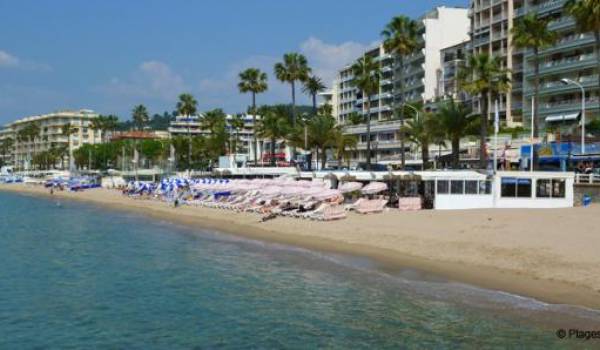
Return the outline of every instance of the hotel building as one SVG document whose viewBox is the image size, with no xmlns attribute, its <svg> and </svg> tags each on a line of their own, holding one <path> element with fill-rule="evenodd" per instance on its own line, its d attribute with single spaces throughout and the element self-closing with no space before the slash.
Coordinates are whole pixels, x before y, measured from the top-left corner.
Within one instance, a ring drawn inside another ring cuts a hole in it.
<svg viewBox="0 0 600 350">
<path fill-rule="evenodd" d="M 12 163 L 17 170 L 28 170 L 32 169 L 32 158 L 35 153 L 47 151 L 53 148 L 65 147 L 72 151 L 85 144 L 93 144 L 102 142 L 102 135 L 101 130 L 95 130 L 91 128 L 91 121 L 99 116 L 91 110 L 83 109 L 81 110 L 67 110 L 46 114 L 22 118 L 6 125 L 0 133 L 4 137 L 11 137 L 14 141 L 14 149 L 11 155 Z M 18 138 L 20 131 L 33 124 L 36 124 L 40 130 L 39 135 L 32 140 Z M 74 133 L 69 136 L 63 134 L 63 126 L 70 124 Z"/>
<path fill-rule="evenodd" d="M 438 74 L 442 67 L 439 53 L 442 49 L 462 43 L 469 39 L 469 22 L 467 9 L 460 8 L 438 7 L 418 19 L 422 49 L 411 55 L 403 58 L 404 64 L 404 71 L 400 73 L 395 61 L 397 57 L 385 51 L 382 43 L 368 50 L 363 54 L 379 62 L 382 74 L 378 93 L 370 97 L 370 111 L 365 110 L 364 97 L 359 90 L 352 86 L 353 75 L 351 67 L 352 62 L 339 71 L 334 90 L 337 90 L 337 122 L 346 126 L 344 132 L 359 136 L 357 150 L 351 160 L 355 163 L 366 161 L 366 125 L 352 125 L 348 122 L 353 114 L 364 115 L 369 114 L 371 119 L 371 148 L 374 162 L 383 161 L 396 162 L 400 160 L 401 146 L 397 133 L 401 126 L 399 121 L 394 119 L 394 108 L 402 103 L 412 104 L 433 101 L 438 94 Z M 416 152 L 411 155 L 410 145 L 406 143 L 407 159 L 416 157 Z M 399 77 L 402 76 L 403 91 L 400 90 Z"/>
</svg>

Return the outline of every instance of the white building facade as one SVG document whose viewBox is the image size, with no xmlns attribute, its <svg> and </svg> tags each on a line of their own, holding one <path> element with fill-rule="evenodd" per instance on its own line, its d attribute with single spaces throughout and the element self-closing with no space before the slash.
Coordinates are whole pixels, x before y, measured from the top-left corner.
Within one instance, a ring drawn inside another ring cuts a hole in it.
<svg viewBox="0 0 600 350">
<path fill-rule="evenodd" d="M 6 125 L 1 133 L 4 138 L 11 137 L 14 141 L 14 148 L 10 157 L 14 167 L 18 170 L 31 170 L 33 167 L 32 160 L 35 154 L 42 152 L 48 151 L 54 148 L 62 148 L 68 150 L 69 167 L 72 168 L 72 152 L 78 148 L 85 144 L 94 144 L 102 142 L 102 131 L 93 129 L 92 121 L 100 115 L 89 109 L 82 109 L 80 110 L 65 110 L 41 115 L 26 117 L 15 121 Z M 32 139 L 20 137 L 21 131 L 34 124 L 39 128 L 39 134 Z M 65 125 L 70 125 L 72 132 L 70 136 L 63 133 Z M 56 164 L 57 167 L 66 167 L 66 164 Z"/>
</svg>

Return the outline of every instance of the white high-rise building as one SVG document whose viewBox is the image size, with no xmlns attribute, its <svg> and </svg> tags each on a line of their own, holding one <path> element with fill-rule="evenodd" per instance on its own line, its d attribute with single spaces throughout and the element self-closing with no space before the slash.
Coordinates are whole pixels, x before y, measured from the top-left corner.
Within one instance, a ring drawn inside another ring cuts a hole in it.
<svg viewBox="0 0 600 350">
<path fill-rule="evenodd" d="M 403 58 L 404 71 L 400 72 L 397 63 L 397 57 L 386 52 L 382 43 L 366 51 L 363 55 L 372 56 L 375 61 L 380 63 L 382 76 L 378 93 L 370 97 L 370 107 L 368 112 L 364 107 L 362 92 L 352 86 L 353 74 L 351 68 L 352 62 L 348 62 L 346 66 L 340 70 L 335 83 L 337 91 L 337 110 L 336 116 L 339 123 L 346 125 L 346 133 L 359 136 L 357 151 L 353 153 L 353 163 L 365 162 L 366 158 L 366 149 L 367 139 L 365 124 L 351 125 L 350 120 L 353 114 L 364 115 L 369 114 L 371 119 L 371 149 L 373 162 L 381 161 L 400 162 L 401 145 L 398 135 L 401 124 L 394 117 L 394 109 L 404 104 L 425 103 L 436 98 L 438 83 L 438 74 L 442 67 L 440 53 L 442 49 L 462 43 L 469 39 L 470 22 L 467 8 L 437 7 L 419 18 L 422 50 Z M 405 149 L 410 159 L 411 155 L 410 144 L 406 143 Z M 402 84 L 398 83 L 402 78 Z"/>
</svg>

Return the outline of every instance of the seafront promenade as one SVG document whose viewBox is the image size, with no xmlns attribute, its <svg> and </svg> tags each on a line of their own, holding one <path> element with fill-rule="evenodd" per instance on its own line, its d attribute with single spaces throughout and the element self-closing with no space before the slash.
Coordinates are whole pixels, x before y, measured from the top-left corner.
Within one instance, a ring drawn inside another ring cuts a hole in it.
<svg viewBox="0 0 600 350">
<path fill-rule="evenodd" d="M 595 229 L 600 223 L 600 207 L 596 205 L 587 208 L 545 209 L 495 209 L 444 211 L 401 212 L 391 208 L 381 214 L 366 216 L 350 213 L 345 220 L 330 222 L 309 221 L 283 217 L 262 223 L 259 215 L 251 213 L 234 213 L 217 209 L 186 206 L 175 208 L 159 201 L 128 198 L 115 190 L 94 189 L 83 192 L 55 192 L 52 196 L 57 200 L 79 200 L 120 210 L 128 210 L 176 223 L 211 229 L 261 240 L 271 241 L 319 250 L 372 257 L 391 271 L 413 268 L 456 281 L 532 297 L 547 302 L 600 308 L 600 256 L 597 251 L 600 241 Z M 11 191 L 29 195 L 50 196 L 49 191 L 41 186 L 11 184 L 0 186 L 0 191 Z"/>
</svg>

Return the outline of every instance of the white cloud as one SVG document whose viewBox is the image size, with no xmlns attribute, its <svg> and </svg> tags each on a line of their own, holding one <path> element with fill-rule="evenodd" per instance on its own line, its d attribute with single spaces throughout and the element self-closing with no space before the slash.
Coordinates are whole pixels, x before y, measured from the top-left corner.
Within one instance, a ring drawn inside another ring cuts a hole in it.
<svg viewBox="0 0 600 350">
<path fill-rule="evenodd" d="M 127 79 L 112 78 L 109 83 L 99 89 L 111 95 L 123 95 L 131 97 L 146 98 L 156 98 L 168 101 L 175 99 L 181 93 L 185 91 L 185 86 L 183 78 L 171 69 L 168 64 L 158 61 L 153 60 L 144 62 L 143 61 Z"/>
<path fill-rule="evenodd" d="M 351 63 L 369 48 L 373 47 L 378 43 L 374 42 L 367 44 L 362 44 L 357 42 L 349 41 L 338 44 L 326 43 L 319 39 L 314 37 L 310 37 L 300 44 L 300 50 L 307 58 L 314 74 L 322 78 L 326 85 L 330 86 L 337 73 L 343 66 Z"/>
<path fill-rule="evenodd" d="M 16 56 L 6 51 L 0 50 L 0 68 L 13 68 L 26 70 L 43 71 L 50 71 L 51 67 L 47 64 L 39 63 L 27 60 L 23 60 Z"/>
<path fill-rule="evenodd" d="M 0 67 L 15 67 L 19 65 L 19 59 L 5 51 L 0 50 Z"/>
</svg>

